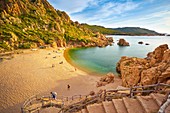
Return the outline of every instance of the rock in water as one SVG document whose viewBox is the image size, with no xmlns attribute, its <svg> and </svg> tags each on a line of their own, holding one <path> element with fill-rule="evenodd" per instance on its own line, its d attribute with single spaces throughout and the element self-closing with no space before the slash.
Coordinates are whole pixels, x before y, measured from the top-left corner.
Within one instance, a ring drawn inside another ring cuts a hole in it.
<svg viewBox="0 0 170 113">
<path fill-rule="evenodd" d="M 141 41 L 139 41 L 138 44 L 143 44 L 143 42 Z"/>
<path fill-rule="evenodd" d="M 145 85 L 154 84 L 160 82 L 166 83 L 170 78 L 170 49 L 169 49 L 167 44 L 163 44 L 165 45 L 161 45 L 154 50 L 153 52 L 149 53 L 148 54 L 146 58 L 142 59 L 143 58 L 125 57 L 125 56 L 121 58 L 117 64 L 117 68 L 116 66 L 117 72 L 121 74 L 123 86 L 128 87 L 134 86 L 137 85 Z"/>
<path fill-rule="evenodd" d="M 119 39 L 119 42 L 117 44 L 120 46 L 129 46 L 129 45 L 128 41 L 127 43 L 125 39 Z"/>
</svg>

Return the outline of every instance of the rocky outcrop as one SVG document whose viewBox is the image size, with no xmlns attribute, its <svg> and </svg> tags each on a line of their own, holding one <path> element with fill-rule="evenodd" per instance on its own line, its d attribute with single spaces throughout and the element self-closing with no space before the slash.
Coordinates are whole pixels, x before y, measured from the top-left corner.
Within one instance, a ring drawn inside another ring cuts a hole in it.
<svg viewBox="0 0 170 113">
<path fill-rule="evenodd" d="M 100 79 L 97 83 L 96 87 L 104 86 L 110 83 L 113 83 L 114 81 L 114 74 L 112 73 L 108 73 L 108 74 Z"/>
<path fill-rule="evenodd" d="M 126 57 L 122 57 L 120 61 L 118 62 L 117 67 L 117 73 L 118 71 L 121 75 L 123 86 L 132 86 L 137 85 L 140 80 L 140 74 L 142 71 L 142 70 L 144 67 L 147 61 L 145 59 L 137 58 L 133 57 L 133 58 Z"/>
<path fill-rule="evenodd" d="M 161 82 L 166 83 L 170 78 L 170 49 L 169 49 L 167 44 L 163 44 L 165 45 L 161 45 L 158 47 L 152 52 L 148 53 L 147 57 L 143 59 L 142 58 L 128 57 L 122 57 L 118 63 L 116 68 L 118 73 L 120 73 L 120 75 L 122 78 L 122 80 L 123 86 L 128 87 L 134 86 L 137 85 L 146 85 L 153 84 Z"/>
<path fill-rule="evenodd" d="M 129 46 L 129 45 L 128 41 L 127 43 L 125 39 L 119 39 L 119 42 L 117 44 L 120 46 Z"/>
</svg>

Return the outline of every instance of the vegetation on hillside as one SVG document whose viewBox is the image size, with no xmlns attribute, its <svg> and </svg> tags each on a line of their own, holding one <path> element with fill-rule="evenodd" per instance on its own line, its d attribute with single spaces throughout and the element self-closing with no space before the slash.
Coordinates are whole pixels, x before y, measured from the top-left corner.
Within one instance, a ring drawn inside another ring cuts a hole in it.
<svg viewBox="0 0 170 113">
<path fill-rule="evenodd" d="M 102 26 L 93 25 L 83 24 L 82 24 L 83 26 L 93 31 L 94 32 L 99 32 L 103 34 L 110 35 L 160 35 L 160 34 L 154 31 L 138 27 L 131 27 L 117 28 L 106 28 Z"/>
<path fill-rule="evenodd" d="M 67 45 L 67 46 L 71 45 L 75 46 L 77 44 L 84 43 L 82 44 L 86 45 L 91 42 L 91 45 L 95 45 L 100 42 L 105 43 L 103 42 L 107 42 L 99 37 L 104 36 L 99 33 L 97 34 L 94 33 L 90 30 L 84 27 L 77 22 L 73 22 L 70 18 L 66 13 L 62 11 L 56 10 L 49 4 L 47 0 L 1 0 L 0 3 L 0 51 L 5 50 L 11 50 L 21 48 L 33 48 L 38 46 L 47 45 L 47 44 L 52 46 L 53 47 L 58 47 L 56 46 L 62 47 Z"/>
<path fill-rule="evenodd" d="M 109 35 L 116 34 L 120 34 L 123 33 L 117 30 L 113 30 L 112 28 L 106 28 L 102 26 L 94 25 L 82 24 L 83 26 L 93 31 L 94 32 L 99 32 L 103 34 L 108 34 Z"/>
<path fill-rule="evenodd" d="M 152 30 L 144 29 L 146 28 L 134 27 L 125 27 L 121 28 L 116 28 L 112 30 L 116 30 L 124 33 L 130 35 L 158 35 L 160 34 Z"/>
</svg>

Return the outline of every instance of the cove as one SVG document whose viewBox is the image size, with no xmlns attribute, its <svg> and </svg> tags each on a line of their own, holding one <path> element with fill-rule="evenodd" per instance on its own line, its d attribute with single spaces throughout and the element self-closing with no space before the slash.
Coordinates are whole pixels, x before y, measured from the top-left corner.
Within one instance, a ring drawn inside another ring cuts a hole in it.
<svg viewBox="0 0 170 113">
<path fill-rule="evenodd" d="M 145 58 L 146 57 L 148 52 L 152 52 L 155 48 L 162 44 L 168 44 L 169 48 L 170 46 L 170 37 L 166 36 L 110 36 L 114 38 L 114 42 L 112 46 L 108 46 L 103 48 L 96 47 L 88 48 L 77 48 L 69 49 L 67 52 L 67 57 L 70 63 L 75 66 L 79 68 L 84 71 L 88 72 L 92 74 L 101 74 L 101 75 L 105 74 L 109 72 L 114 72 L 112 73 L 117 74 L 116 71 L 116 65 L 117 63 L 123 55 L 124 56 L 134 57 Z M 126 41 L 130 43 L 130 46 L 118 46 L 117 43 L 120 38 L 124 38 Z M 138 44 L 139 40 L 140 41 L 144 42 L 144 44 Z M 149 43 L 149 45 L 145 45 L 145 43 Z"/>
</svg>

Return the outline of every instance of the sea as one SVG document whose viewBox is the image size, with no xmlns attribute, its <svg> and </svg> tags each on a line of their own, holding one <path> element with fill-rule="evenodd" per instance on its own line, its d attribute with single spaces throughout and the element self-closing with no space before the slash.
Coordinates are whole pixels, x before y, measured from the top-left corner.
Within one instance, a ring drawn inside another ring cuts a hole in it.
<svg viewBox="0 0 170 113">
<path fill-rule="evenodd" d="M 154 49 L 160 45 L 164 44 L 168 44 L 168 45 L 170 49 L 170 36 L 128 36 L 110 35 L 106 37 L 113 37 L 114 41 L 112 45 L 102 48 L 97 47 L 83 48 L 74 48 L 69 50 L 68 53 L 68 58 L 70 63 L 80 69 L 89 73 L 97 75 L 104 75 L 110 72 L 117 74 L 116 69 L 116 65 L 122 56 L 135 57 L 144 58 L 146 57 L 148 52 L 150 52 L 154 51 Z M 118 46 L 117 43 L 120 38 L 124 38 L 126 41 L 130 43 L 130 46 Z M 142 44 L 138 44 L 141 40 L 144 43 Z M 150 45 L 145 45 L 147 43 Z"/>
</svg>

